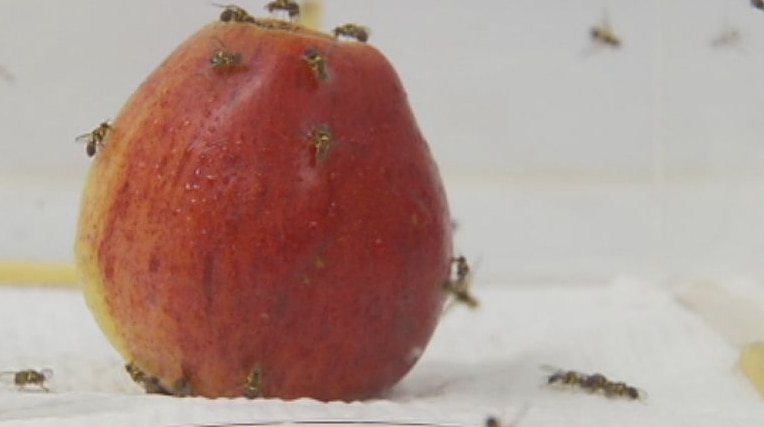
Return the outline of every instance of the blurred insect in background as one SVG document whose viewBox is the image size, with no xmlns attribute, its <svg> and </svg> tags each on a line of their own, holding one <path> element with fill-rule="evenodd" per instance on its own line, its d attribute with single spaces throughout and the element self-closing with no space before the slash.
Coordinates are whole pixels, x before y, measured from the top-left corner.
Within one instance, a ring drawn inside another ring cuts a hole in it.
<svg viewBox="0 0 764 427">
<path fill-rule="evenodd" d="M 719 30 L 714 37 L 710 39 L 710 47 L 717 49 L 728 49 L 734 47 L 741 47 L 742 32 L 737 27 L 731 24 L 726 16 L 723 12 L 723 16 Z"/>
<path fill-rule="evenodd" d="M 568 387 L 576 387 L 591 393 L 601 393 L 608 397 L 620 397 L 632 400 L 644 400 L 646 397 L 646 392 L 622 382 L 613 382 L 603 375 L 598 373 L 590 374 L 585 374 L 577 371 L 565 370 L 549 366 L 542 366 L 543 369 L 552 373 L 547 378 L 547 384 Z"/>
<path fill-rule="evenodd" d="M 479 308 L 479 302 L 470 292 L 472 285 L 472 271 L 465 257 L 460 255 L 459 257 L 452 258 L 451 262 L 456 268 L 455 274 L 444 283 L 444 288 L 453 298 L 451 302 L 445 307 L 444 312 L 450 309 L 456 303 L 460 303 L 465 305 L 472 309 Z"/>
<path fill-rule="evenodd" d="M 319 30 L 323 27 L 322 23 L 324 11 L 323 0 L 304 0 L 300 2 L 300 13 L 297 22 L 301 25 L 310 29 Z"/>
<path fill-rule="evenodd" d="M 750 0 L 751 5 L 755 8 L 760 10 L 764 11 L 764 0 Z"/>
<path fill-rule="evenodd" d="M 362 26 L 355 24 L 349 23 L 337 27 L 333 29 L 333 34 L 337 39 L 341 36 L 354 39 L 361 42 L 367 42 L 370 34 L 370 30 L 368 27 Z"/>
<path fill-rule="evenodd" d="M 269 13 L 274 14 L 278 11 L 282 11 L 287 14 L 290 20 L 296 19 L 300 14 L 300 8 L 299 4 L 294 1 L 290 0 L 275 0 L 266 4 L 265 8 Z"/>
<path fill-rule="evenodd" d="M 594 26 L 590 29 L 590 37 L 593 42 L 601 46 L 613 48 L 619 48 L 622 43 L 620 37 L 616 35 L 610 23 L 609 15 L 606 11 L 601 24 Z"/>
<path fill-rule="evenodd" d="M 711 47 L 716 48 L 725 48 L 734 46 L 739 45 L 741 37 L 741 33 L 738 29 L 731 27 L 724 27 L 720 33 L 712 39 L 710 43 Z"/>
<path fill-rule="evenodd" d="M 216 41 L 219 47 L 214 53 L 209 61 L 213 68 L 223 70 L 221 69 L 229 70 L 240 66 L 244 63 L 242 54 L 229 50 L 219 39 L 215 38 Z"/>
<path fill-rule="evenodd" d="M 30 369 L 18 371 L 10 371 L 0 372 L 0 376 L 13 376 L 14 385 L 20 390 L 21 390 L 31 385 L 36 386 L 45 392 L 49 392 L 49 389 L 45 386 L 45 382 L 49 380 L 53 376 L 53 371 L 47 368 L 38 371 Z"/>
<path fill-rule="evenodd" d="M 15 79 L 13 75 L 5 68 L 2 66 L 0 66 L 0 79 L 2 79 L 9 83 L 12 83 Z"/>
<path fill-rule="evenodd" d="M 86 143 L 86 153 L 88 157 L 92 157 L 96 154 L 98 150 L 102 148 L 103 144 L 108 132 L 112 129 L 107 121 L 103 121 L 100 125 L 90 132 L 76 137 L 76 141 Z"/>
<path fill-rule="evenodd" d="M 213 3 L 213 5 L 224 9 L 220 15 L 220 19 L 222 22 L 226 22 L 255 23 L 255 18 L 249 14 L 246 10 L 238 6 L 234 5 L 225 5 L 221 4 Z"/>
</svg>

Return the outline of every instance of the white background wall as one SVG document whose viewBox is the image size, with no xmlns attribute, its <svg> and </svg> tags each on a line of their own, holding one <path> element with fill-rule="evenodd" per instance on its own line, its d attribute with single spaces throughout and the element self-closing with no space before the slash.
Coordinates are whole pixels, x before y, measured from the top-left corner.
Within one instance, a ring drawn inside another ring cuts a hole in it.
<svg viewBox="0 0 764 427">
<path fill-rule="evenodd" d="M 764 12 L 751 8 L 747 0 L 488 0 L 477 2 L 462 0 L 326 0 L 324 21 L 326 28 L 352 20 L 372 27 L 372 42 L 396 64 L 424 132 L 447 180 L 454 213 L 460 224 L 458 247 L 481 262 L 480 273 L 491 280 L 504 281 L 548 279 L 585 280 L 623 275 L 764 275 L 764 229 L 759 222 L 764 210 Z M 0 65 L 15 76 L 13 82 L 0 81 L 0 237 L 0 258 L 69 259 L 79 193 L 89 161 L 73 138 L 116 114 L 128 96 L 177 44 L 220 12 L 207 1 L 0 0 Z M 618 51 L 594 48 L 588 38 L 588 28 L 601 22 L 606 12 L 625 45 Z M 726 48 L 711 48 L 710 41 L 726 27 L 741 31 L 740 43 Z M 264 1 L 241 0 L 240 5 L 260 14 Z"/>
</svg>

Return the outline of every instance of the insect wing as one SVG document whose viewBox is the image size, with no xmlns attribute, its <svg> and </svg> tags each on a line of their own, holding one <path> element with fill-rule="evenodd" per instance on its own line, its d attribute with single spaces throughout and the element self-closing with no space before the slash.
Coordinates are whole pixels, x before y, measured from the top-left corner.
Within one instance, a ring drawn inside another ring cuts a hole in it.
<svg viewBox="0 0 764 427">
<path fill-rule="evenodd" d="M 45 368 L 39 371 L 39 372 L 46 380 L 50 380 L 53 377 L 54 373 L 52 369 L 50 368 Z"/>
<path fill-rule="evenodd" d="M 89 132 L 84 134 L 80 135 L 75 138 L 75 142 L 84 143 L 88 143 L 92 141 L 93 139 L 93 132 Z"/>
</svg>

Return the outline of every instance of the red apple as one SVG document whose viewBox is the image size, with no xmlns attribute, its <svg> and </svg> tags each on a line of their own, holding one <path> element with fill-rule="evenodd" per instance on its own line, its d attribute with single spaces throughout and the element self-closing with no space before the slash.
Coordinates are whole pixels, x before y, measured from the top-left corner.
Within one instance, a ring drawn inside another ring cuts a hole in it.
<svg viewBox="0 0 764 427">
<path fill-rule="evenodd" d="M 431 337 L 446 299 L 443 284 L 449 279 L 452 250 L 449 212 L 438 169 L 415 121 L 396 72 L 382 54 L 366 43 L 341 40 L 281 20 L 233 21 L 208 24 L 176 49 L 138 88 L 102 137 L 90 148 L 97 148 L 83 197 L 75 252 L 88 304 L 105 333 L 149 389 L 211 397 L 253 396 L 352 400 L 374 396 L 397 382 L 414 365 Z"/>
</svg>

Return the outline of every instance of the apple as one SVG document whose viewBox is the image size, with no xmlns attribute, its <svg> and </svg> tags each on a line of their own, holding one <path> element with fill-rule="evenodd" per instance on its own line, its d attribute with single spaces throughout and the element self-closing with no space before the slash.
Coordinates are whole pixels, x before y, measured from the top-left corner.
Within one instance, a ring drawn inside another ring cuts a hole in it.
<svg viewBox="0 0 764 427">
<path fill-rule="evenodd" d="M 407 95 L 393 67 L 378 50 L 357 40 L 341 39 L 279 19 L 238 19 L 227 8 L 228 18 L 205 26 L 178 47 L 134 93 L 112 123 L 94 131 L 89 149 L 95 153 L 84 191 L 74 249 L 87 303 L 105 334 L 128 363 L 128 372 L 151 391 L 210 397 L 264 397 L 351 400 L 374 397 L 399 381 L 418 360 L 436 327 L 447 296 L 443 286 L 451 276 L 452 239 L 449 212 L 440 174 L 407 102 Z"/>
</svg>

